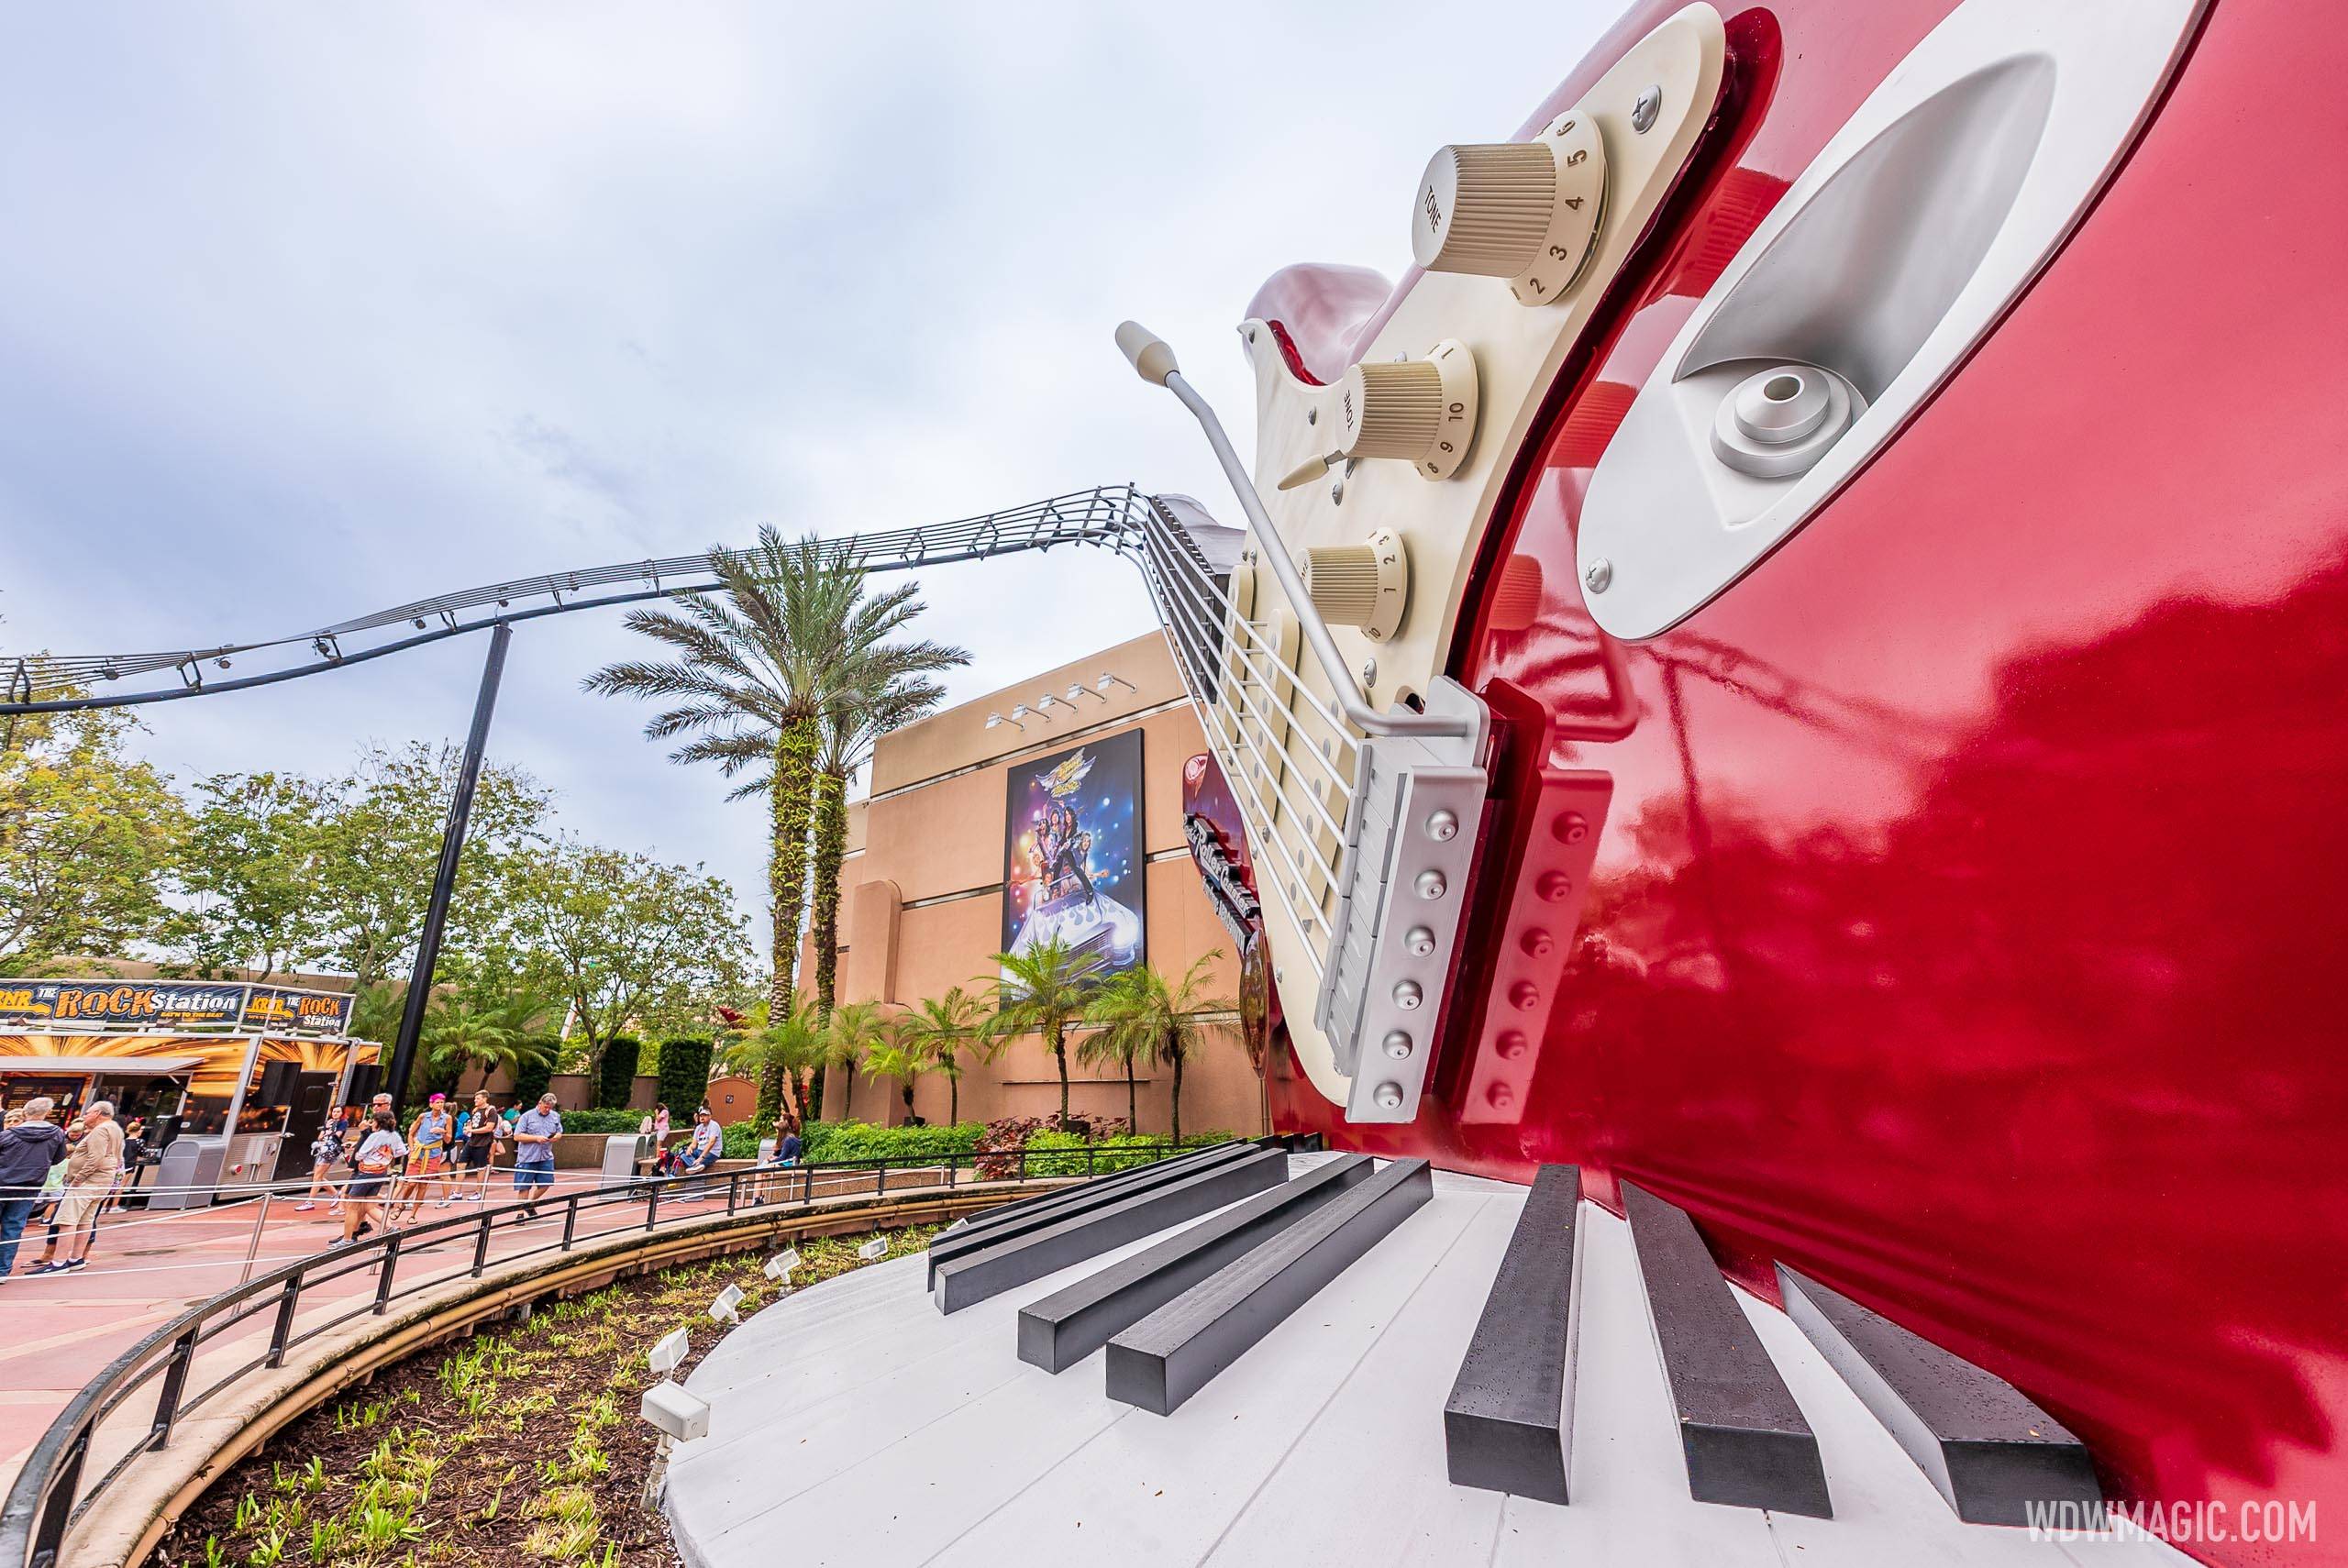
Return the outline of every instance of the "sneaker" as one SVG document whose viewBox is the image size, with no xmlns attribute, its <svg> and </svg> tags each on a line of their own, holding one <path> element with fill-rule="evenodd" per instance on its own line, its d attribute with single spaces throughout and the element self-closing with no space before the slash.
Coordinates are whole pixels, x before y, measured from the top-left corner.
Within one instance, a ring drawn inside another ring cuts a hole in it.
<svg viewBox="0 0 2348 1568">
<path fill-rule="evenodd" d="M 51 1261 L 36 1264 L 28 1273 L 34 1275 L 47 1275 L 61 1272 L 69 1265 Z"/>
<path fill-rule="evenodd" d="M 64 1272 L 77 1270 L 84 1267 L 87 1262 L 86 1258 L 75 1258 L 62 1263 L 57 1265 L 57 1272 Z"/>
<path fill-rule="evenodd" d="M 308 1211 L 315 1209 L 316 1205 L 308 1200 L 295 1205 L 295 1212 Z"/>
</svg>

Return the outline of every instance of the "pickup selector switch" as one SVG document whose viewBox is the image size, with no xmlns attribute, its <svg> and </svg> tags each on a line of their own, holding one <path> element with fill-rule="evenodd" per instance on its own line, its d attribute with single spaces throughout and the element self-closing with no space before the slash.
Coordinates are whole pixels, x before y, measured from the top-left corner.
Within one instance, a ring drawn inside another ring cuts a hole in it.
<svg viewBox="0 0 2348 1568">
<path fill-rule="evenodd" d="M 1533 142 L 1454 145 L 1438 149 L 1420 183 L 1412 218 L 1413 254 L 1428 271 L 1507 278 L 1522 304 L 1546 304 L 1571 287 L 1593 251 L 1606 204 L 1606 155 L 1595 116 L 1578 106 L 1557 116 Z"/>
</svg>

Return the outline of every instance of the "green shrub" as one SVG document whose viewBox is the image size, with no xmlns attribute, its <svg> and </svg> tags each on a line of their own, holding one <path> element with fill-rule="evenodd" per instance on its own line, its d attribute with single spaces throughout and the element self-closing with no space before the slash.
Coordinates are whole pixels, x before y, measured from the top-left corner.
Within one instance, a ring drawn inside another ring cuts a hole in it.
<svg viewBox="0 0 2348 1568">
<path fill-rule="evenodd" d="M 1030 1177 L 1072 1176 L 1087 1175 L 1088 1169 L 1099 1169 L 1097 1165 L 1088 1165 L 1087 1150 L 1094 1146 L 1075 1133 L 1046 1130 L 1030 1133 L 1025 1142 L 1025 1175 Z"/>
<path fill-rule="evenodd" d="M 947 1126 L 884 1127 L 852 1121 L 807 1123 L 802 1130 L 807 1161 L 939 1159 L 951 1154 L 968 1153 L 975 1147 L 982 1127 L 976 1122 Z"/>
<path fill-rule="evenodd" d="M 689 1121 L 692 1110 L 701 1104 L 706 1093 L 714 1048 L 711 1042 L 704 1039 L 679 1039 L 663 1042 L 659 1049 L 656 1101 L 669 1105 L 674 1121 Z"/>
<path fill-rule="evenodd" d="M 603 1110 L 624 1110 L 627 1108 L 640 1055 L 640 1043 L 630 1037 L 617 1037 L 607 1042 L 604 1047 L 596 1087 L 595 1108 Z M 690 1116 L 691 1107 L 686 1107 L 685 1115 Z"/>
<path fill-rule="evenodd" d="M 766 1134 L 754 1121 L 747 1120 L 724 1128 L 723 1157 L 730 1159 L 755 1159 L 758 1155 L 759 1143 Z"/>
<path fill-rule="evenodd" d="M 633 1133 L 637 1132 L 646 1113 L 631 1110 L 581 1110 L 560 1111 L 565 1132 L 570 1134 Z"/>
<path fill-rule="evenodd" d="M 547 1088 L 551 1077 L 556 1043 L 551 1040 L 533 1042 L 544 1049 L 537 1058 L 524 1063 L 515 1074 L 515 1102 L 526 1108 L 533 1106 Z"/>
</svg>

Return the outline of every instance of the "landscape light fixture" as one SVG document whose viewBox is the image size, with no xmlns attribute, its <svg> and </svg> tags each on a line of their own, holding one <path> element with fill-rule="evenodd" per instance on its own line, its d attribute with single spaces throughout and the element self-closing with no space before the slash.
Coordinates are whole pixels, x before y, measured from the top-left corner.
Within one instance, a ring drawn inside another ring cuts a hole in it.
<svg viewBox="0 0 2348 1568">
<path fill-rule="evenodd" d="M 803 1261 L 795 1248 L 789 1248 L 768 1260 L 762 1271 L 769 1280 L 781 1281 L 788 1289 L 790 1275 Z"/>
<path fill-rule="evenodd" d="M 1097 690 L 1105 701 L 1107 693 L 1113 685 L 1124 687 L 1129 691 L 1138 690 L 1131 682 L 1108 671 L 1104 671 L 1100 675 L 1097 684 Z"/>
<path fill-rule="evenodd" d="M 688 1330 L 679 1328 L 661 1339 L 648 1352 L 648 1361 L 652 1372 L 666 1379 L 685 1359 L 691 1348 Z"/>
<path fill-rule="evenodd" d="M 890 1240 L 885 1234 L 876 1234 L 871 1240 L 860 1245 L 858 1249 L 858 1259 L 869 1262 L 878 1260 L 889 1251 Z"/>
<path fill-rule="evenodd" d="M 729 1285 L 715 1297 L 708 1310 L 711 1318 L 714 1321 L 738 1323 L 739 1318 L 737 1308 L 744 1293 L 738 1285 Z"/>
<path fill-rule="evenodd" d="M 1024 732 L 1024 724 L 1019 723 L 1015 715 L 1007 719 L 998 712 L 991 712 L 987 717 L 984 727 L 990 730 L 1008 724 Z"/>
</svg>

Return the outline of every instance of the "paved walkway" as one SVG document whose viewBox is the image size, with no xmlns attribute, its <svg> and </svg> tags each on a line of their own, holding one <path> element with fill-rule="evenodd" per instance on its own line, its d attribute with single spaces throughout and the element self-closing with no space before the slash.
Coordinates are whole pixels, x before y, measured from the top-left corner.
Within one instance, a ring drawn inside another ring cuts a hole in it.
<svg viewBox="0 0 2348 1568">
<path fill-rule="evenodd" d="M 275 1198 L 264 1217 L 258 1199 L 205 1210 L 109 1213 L 84 1269 L 63 1275 L 28 1275 L 40 1255 L 40 1230 L 28 1229 L 14 1275 L 0 1283 L 0 1493 L 5 1493 L 44 1430 L 81 1387 L 116 1357 L 186 1308 L 248 1277 L 325 1250 L 340 1241 L 340 1216 L 321 1204 L 308 1213 L 296 1210 L 297 1198 Z M 473 1242 L 471 1234 L 443 1241 L 399 1266 L 400 1289 L 428 1276 L 471 1269 Z M 549 1203 L 537 1221 L 493 1230 L 491 1261 L 555 1242 L 560 1233 L 562 1209 Z M 379 1271 L 371 1268 L 305 1291 L 303 1326 L 373 1290 Z M 581 1238 L 642 1227 L 643 1208 L 617 1204 L 581 1211 L 575 1234 Z M 870 1173 L 842 1174 L 816 1183 L 816 1198 L 871 1191 Z M 661 1198 L 661 1215 L 723 1212 L 723 1201 L 692 1203 L 671 1193 Z M 216 1348 L 249 1357 L 270 1326 L 263 1313 L 248 1335 L 233 1336 Z M 892 1170 L 887 1182 L 891 1192 L 928 1187 L 939 1174 Z M 554 1198 L 598 1186 L 598 1172 L 559 1172 Z M 428 1207 L 414 1224 L 480 1211 L 471 1202 Z M 489 1189 L 492 1204 L 511 1194 L 503 1179 Z M 150 1397 L 142 1393 L 125 1410 L 144 1408 Z"/>
</svg>

